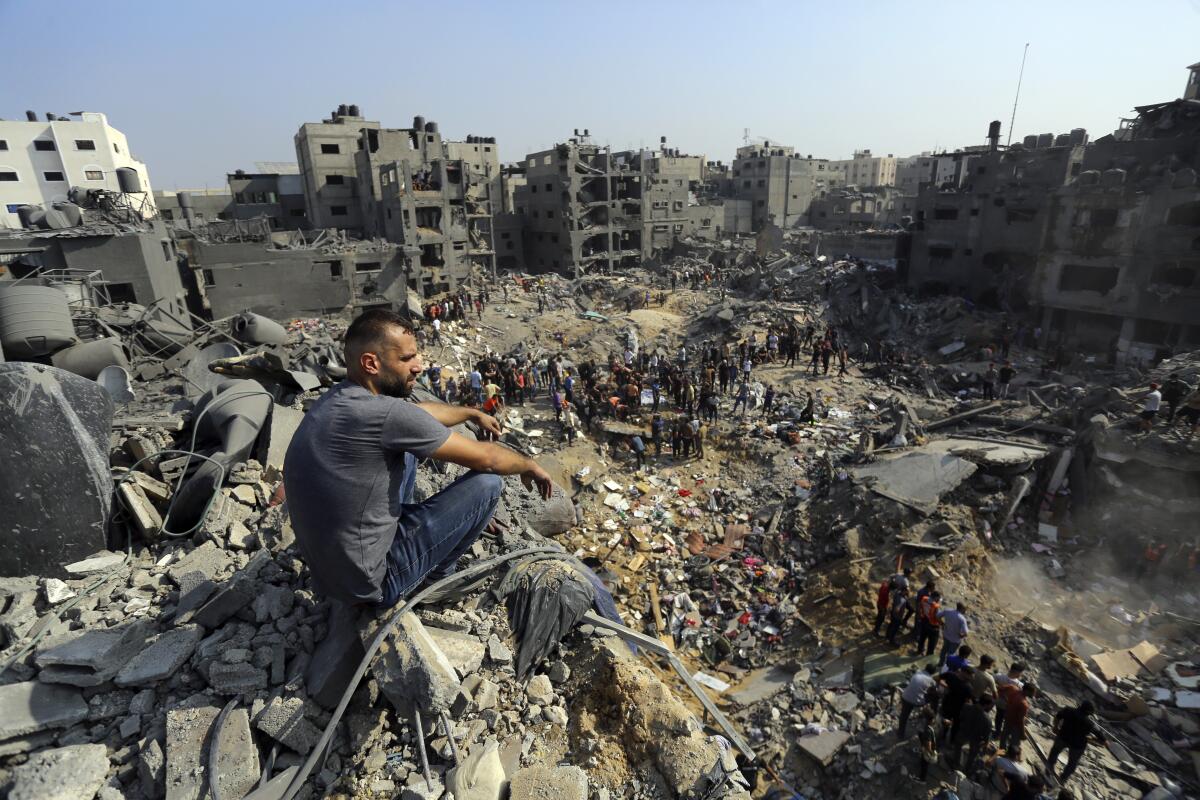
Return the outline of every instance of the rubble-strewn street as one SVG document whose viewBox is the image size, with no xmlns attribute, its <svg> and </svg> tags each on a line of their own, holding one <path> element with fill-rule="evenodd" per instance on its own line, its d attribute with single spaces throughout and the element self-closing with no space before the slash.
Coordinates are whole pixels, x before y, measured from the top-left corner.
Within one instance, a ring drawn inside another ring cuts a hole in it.
<svg viewBox="0 0 1200 800">
<path fill-rule="evenodd" d="M 1144 435 L 1133 424 L 1146 383 L 1171 372 L 1195 383 L 1200 356 L 1181 356 L 1150 373 L 1101 367 L 1084 358 L 1059 364 L 1018 338 L 1006 355 L 1017 373 L 1002 392 L 983 386 L 992 348 L 1011 338 L 1013 320 L 945 298 L 921 300 L 899 290 L 889 269 L 813 258 L 788 237 L 782 249 L 755 257 L 751 239 L 691 247 L 662 266 L 572 282 L 553 276 L 476 280 L 479 311 L 417 326 L 424 349 L 423 395 L 475 403 L 471 372 L 496 385 L 504 444 L 538 458 L 561 487 L 545 502 L 507 478 L 497 528 L 472 546 L 467 565 L 530 549 L 552 560 L 498 562 L 465 585 L 403 614 L 364 676 L 359 665 L 387 617 L 319 597 L 295 544 L 281 482 L 287 444 L 306 408 L 342 375 L 339 340 L 347 319 L 227 318 L 153 355 L 135 349 L 129 398 L 96 412 L 82 378 L 52 367 L 14 361 L 1 366 L 4 441 L 28 442 L 7 460 L 54 479 L 36 482 L 37 519 L 22 505 L 9 530 L 27 576 L 2 578 L 0 744 L 9 796 L 190 798 L 311 796 L 499 798 L 570 797 L 740 797 L 780 789 L 810 798 L 927 797 L 941 784 L 963 797 L 999 797 L 1000 772 L 1042 773 L 1056 713 L 1089 699 L 1107 744 L 1089 746 L 1071 783 L 1080 796 L 1118 798 L 1195 790 L 1197 596 L 1157 590 L 1194 575 L 1196 552 L 1187 534 L 1195 494 L 1171 493 L 1146 474 L 1159 462 L 1196 465 L 1200 447 L 1187 428 L 1160 424 Z M 897 738 L 902 688 L 939 654 L 917 655 L 912 619 L 876 625 L 878 588 L 900 573 L 913 592 L 930 581 L 946 609 L 963 604 L 972 666 L 989 655 L 999 675 L 1019 661 L 1036 687 L 1019 752 L 987 742 L 971 766 L 944 741 L 925 781 L 918 781 L 917 719 Z M 551 637 L 514 614 L 555 568 L 564 582 L 590 569 L 611 593 L 617 615 L 591 613 Z M 89 545 L 103 510 L 78 507 L 75 471 L 54 459 L 93 448 L 108 454 L 111 473 L 89 479 L 115 496 L 107 550 Z M 418 473 L 416 497 L 428 497 L 456 476 L 427 462 Z M 58 521 L 71 522 L 59 552 L 22 545 Z M 1153 502 L 1167 503 L 1153 535 L 1130 524 Z M 104 423 L 57 425 L 87 412 Z"/>
</svg>

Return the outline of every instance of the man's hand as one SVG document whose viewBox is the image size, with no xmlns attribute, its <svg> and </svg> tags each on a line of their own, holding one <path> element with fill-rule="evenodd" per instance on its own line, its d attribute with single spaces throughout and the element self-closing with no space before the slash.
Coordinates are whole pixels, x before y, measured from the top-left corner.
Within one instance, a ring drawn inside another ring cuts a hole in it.
<svg viewBox="0 0 1200 800">
<path fill-rule="evenodd" d="M 549 500 L 552 494 L 553 486 L 553 482 L 550 476 L 537 464 L 533 464 L 531 468 L 521 473 L 520 475 L 523 485 L 530 490 L 536 486 L 544 500 Z"/>
<path fill-rule="evenodd" d="M 479 411 L 476 416 L 475 421 L 478 425 L 498 438 L 503 433 L 502 426 L 498 420 L 492 415 Z"/>
</svg>

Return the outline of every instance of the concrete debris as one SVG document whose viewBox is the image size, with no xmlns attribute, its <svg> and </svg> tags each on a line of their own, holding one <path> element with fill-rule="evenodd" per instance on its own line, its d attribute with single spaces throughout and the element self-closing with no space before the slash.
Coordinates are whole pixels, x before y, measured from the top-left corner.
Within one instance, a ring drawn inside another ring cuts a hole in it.
<svg viewBox="0 0 1200 800">
<path fill-rule="evenodd" d="M 225 718 L 215 745 L 216 763 L 210 764 L 212 729 L 220 713 L 213 705 L 168 711 L 166 720 L 165 800 L 200 800 L 209 796 L 208 785 L 211 770 L 217 781 L 222 797 L 245 797 L 259 779 L 259 761 L 257 748 L 253 746 L 246 708 L 236 708 Z"/>
<path fill-rule="evenodd" d="M 68 727 L 87 718 L 89 713 L 88 706 L 79 690 L 31 681 L 0 686 L 0 741 L 48 730 Z"/>
<path fill-rule="evenodd" d="M 121 668 L 114 678 L 116 685 L 124 687 L 140 686 L 157 683 L 173 675 L 192 654 L 204 634 L 204 629 L 197 625 L 189 625 L 166 631 L 160 635 L 145 649 L 136 655 Z"/>
<path fill-rule="evenodd" d="M 307 754 L 315 747 L 321 735 L 321 730 L 304 716 L 307 706 L 303 698 L 295 697 L 284 699 L 275 696 L 254 719 L 254 724 L 257 729 L 299 754 Z"/>
<path fill-rule="evenodd" d="M 109 770 L 107 748 L 101 744 L 80 744 L 39 751 L 13 770 L 9 777 L 10 787 L 6 796 L 11 800 L 76 800 L 94 797 L 102 786 Z"/>
<path fill-rule="evenodd" d="M 576 765 L 563 767 L 532 767 L 519 770 L 512 777 L 510 784 L 510 800 L 588 800 L 588 781 L 586 773 Z"/>
</svg>

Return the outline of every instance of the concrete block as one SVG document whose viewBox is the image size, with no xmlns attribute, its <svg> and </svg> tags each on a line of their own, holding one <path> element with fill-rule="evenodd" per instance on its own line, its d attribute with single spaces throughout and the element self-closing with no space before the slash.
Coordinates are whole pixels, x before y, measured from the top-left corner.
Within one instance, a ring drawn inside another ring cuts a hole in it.
<svg viewBox="0 0 1200 800">
<path fill-rule="evenodd" d="M 256 728 L 292 750 L 302 755 L 306 755 L 316 747 L 322 733 L 320 729 L 305 717 L 305 701 L 299 697 L 284 699 L 276 696 L 257 716 L 254 721 Z"/>
<path fill-rule="evenodd" d="M 305 412 L 275 403 L 268 423 L 266 467 L 272 467 L 282 472 L 284 465 L 284 457 L 297 428 L 304 417 Z"/>
<path fill-rule="evenodd" d="M 209 669 L 208 680 L 210 686 L 214 692 L 224 695 L 243 694 L 267 688 L 268 677 L 266 672 L 248 663 L 232 663 L 218 662 L 210 665 Z"/>
<path fill-rule="evenodd" d="M 152 684 L 170 677 L 187 661 L 204 635 L 204 629 L 198 625 L 186 625 L 166 632 L 157 637 L 152 644 L 127 663 L 117 674 L 114 681 L 118 686 L 126 687 Z"/>
<path fill-rule="evenodd" d="M 548 767 L 539 766 L 520 769 L 511 778 L 509 796 L 511 800 L 588 800 L 588 781 L 586 773 L 578 766 Z"/>
<path fill-rule="evenodd" d="M 745 676 L 736 689 L 727 693 L 726 697 L 739 705 L 747 706 L 772 697 L 786 687 L 791 681 L 795 671 L 777 666 L 752 670 Z"/>
<path fill-rule="evenodd" d="M 798 747 L 822 766 L 828 766 L 837 754 L 846 744 L 852 736 L 846 731 L 828 731 L 817 735 L 801 737 L 795 741 Z"/>
<path fill-rule="evenodd" d="M 426 627 L 425 629 L 434 642 L 442 651 L 461 677 L 474 673 L 481 667 L 486 650 L 485 644 L 472 635 L 442 628 Z"/>
<path fill-rule="evenodd" d="M 235 614 L 248 605 L 257 597 L 261 589 L 257 581 L 257 574 L 270 559 L 268 551 L 260 550 L 252 556 L 249 562 L 231 578 L 219 586 L 216 591 L 192 616 L 190 620 L 180 620 L 194 622 L 210 629 L 218 627 Z"/>
<path fill-rule="evenodd" d="M 151 800 L 161 800 L 165 793 L 165 758 L 162 748 L 157 740 L 151 739 L 139 749 L 137 770 L 142 792 Z"/>
<path fill-rule="evenodd" d="M 346 604 L 334 601 L 328 621 L 328 633 L 317 645 L 305 672 L 305 684 L 311 698 L 326 709 L 334 708 L 348 685 L 354 671 L 365 653 L 357 631 L 359 619 L 359 612 Z"/>
<path fill-rule="evenodd" d="M 12 770 L 9 777 L 11 788 L 7 796 L 11 800 L 76 800 L 94 797 L 104 783 L 109 767 L 106 747 L 101 744 L 80 744 L 39 751 L 30 756 L 28 761 Z"/>
<path fill-rule="evenodd" d="M 146 621 L 140 620 L 110 628 L 89 630 L 79 634 L 74 633 L 48 639 L 36 651 L 34 661 L 41 669 L 39 680 L 48 683 L 62 683 L 84 687 L 97 686 L 111 679 L 134 655 L 142 650 L 153 629 Z"/>
<path fill-rule="evenodd" d="M 69 564 L 63 568 L 74 577 L 83 577 L 113 570 L 124 562 L 126 556 L 121 553 L 111 553 L 93 557 Z"/>
<path fill-rule="evenodd" d="M 402 715 L 407 715 L 413 703 L 428 713 L 450 709 L 458 692 L 459 680 L 452 665 L 414 614 L 407 612 L 401 615 L 393 635 L 384 642 L 372 668 L 383 692 Z M 370 625 L 362 634 L 368 637 L 374 635 Z"/>
<path fill-rule="evenodd" d="M 52 729 L 68 727 L 87 718 L 90 709 L 79 690 L 32 681 L 0 686 L 0 741 Z"/>
<path fill-rule="evenodd" d="M 209 580 L 214 579 L 225 571 L 232 563 L 232 558 L 229 553 L 219 547 L 211 541 L 206 541 L 183 556 L 167 568 L 167 575 L 178 585 L 182 576 L 192 572 L 200 572 Z"/>
<path fill-rule="evenodd" d="M 540 674 L 533 677 L 526 688 L 526 695 L 529 701 L 538 705 L 547 705 L 553 703 L 554 693 L 553 686 L 548 676 Z"/>
<path fill-rule="evenodd" d="M 177 709 L 167 712 L 166 735 L 165 800 L 200 800 L 209 796 L 208 787 L 210 732 L 219 713 L 216 707 L 204 706 L 197 708 Z M 260 775 L 258 752 L 251 737 L 247 710 L 237 707 L 226 717 L 217 746 L 217 763 L 214 767 L 222 797 L 241 798 L 250 792 Z"/>
</svg>

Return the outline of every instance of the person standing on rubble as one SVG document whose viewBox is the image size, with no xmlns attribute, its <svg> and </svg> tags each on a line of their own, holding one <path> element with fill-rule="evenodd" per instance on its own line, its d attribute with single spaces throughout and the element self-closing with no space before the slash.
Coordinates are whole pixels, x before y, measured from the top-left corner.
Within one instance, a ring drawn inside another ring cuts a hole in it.
<svg viewBox="0 0 1200 800">
<path fill-rule="evenodd" d="M 943 672 L 937 676 L 937 681 L 945 686 L 945 693 L 942 700 L 941 714 L 943 722 L 942 735 L 943 740 L 952 742 L 958 740 L 958 734 L 957 730 L 962 709 L 970 697 L 970 688 L 969 683 L 972 670 L 969 666 L 956 671 Z"/>
<path fill-rule="evenodd" d="M 997 674 L 993 676 L 997 690 L 996 695 L 997 699 L 994 729 L 994 736 L 998 738 L 1002 732 L 1005 715 L 1007 708 L 1006 687 L 1012 686 L 1019 690 L 1023 687 L 1022 676 L 1026 668 L 1023 662 L 1014 662 L 1006 674 Z"/>
<path fill-rule="evenodd" d="M 629 446 L 634 455 L 637 462 L 637 469 L 640 471 L 645 468 L 645 453 L 646 447 L 640 435 L 635 434 L 629 437 Z"/>
<path fill-rule="evenodd" d="M 703 444 L 704 426 L 699 418 L 693 416 L 688 423 L 694 450 L 694 454 L 696 458 L 704 458 L 704 453 Z"/>
<path fill-rule="evenodd" d="M 1024 683 L 1019 690 L 1014 684 L 1007 684 L 1003 687 L 1005 706 L 1004 722 L 999 739 L 999 746 L 1014 760 L 1019 757 L 1022 744 L 1026 736 L 1026 723 L 1031 704 L 1031 700 L 1037 696 L 1038 690 L 1035 683 L 1029 681 Z"/>
<path fill-rule="evenodd" d="M 1162 399 L 1167 405 L 1167 418 L 1168 425 L 1174 421 L 1180 402 L 1191 392 L 1191 388 L 1177 372 L 1172 372 L 1164 383 L 1162 390 Z"/>
<path fill-rule="evenodd" d="M 403 318 L 389 310 L 371 309 L 356 317 L 345 334 L 346 378 L 322 395 L 304 416 L 286 452 L 285 492 L 297 543 L 319 593 L 348 604 L 392 606 L 427 579 L 436 581 L 453 573 L 460 558 L 490 522 L 503 488 L 502 475 L 519 475 L 527 488 L 536 488 L 545 499 L 554 488 L 550 477 L 535 461 L 498 444 L 475 441 L 449 429 L 470 421 L 497 437 L 502 432 L 498 421 L 480 411 L 436 402 L 406 403 L 423 368 L 413 330 Z M 413 493 L 418 461 L 421 457 L 466 466 L 469 471 L 423 502 L 415 503 Z"/>
<path fill-rule="evenodd" d="M 897 734 L 899 741 L 905 738 L 908 720 L 913 710 L 926 704 L 928 691 L 935 684 L 934 675 L 937 669 L 931 664 L 927 664 L 924 669 L 916 672 L 905 687 L 901 694 L 901 707 Z"/>
<path fill-rule="evenodd" d="M 939 658 L 939 665 L 945 663 L 948 656 L 953 653 L 957 653 L 963 641 L 969 634 L 969 625 L 965 615 L 966 607 L 964 603 L 958 602 L 955 609 L 942 609 L 936 614 L 940 624 L 943 643 Z"/>
<path fill-rule="evenodd" d="M 749 403 L 749 390 L 748 383 L 742 382 L 739 387 L 731 414 L 737 414 L 739 404 L 742 408 L 741 415 L 744 419 Z"/>
<path fill-rule="evenodd" d="M 994 400 L 996 395 L 996 384 L 999 376 L 996 367 L 994 363 L 989 363 L 988 368 L 982 376 L 982 391 L 984 400 Z"/>
<path fill-rule="evenodd" d="M 654 413 L 651 424 L 650 438 L 655 447 L 655 458 L 661 458 L 662 452 L 662 446 L 665 424 L 660 414 Z"/>
<path fill-rule="evenodd" d="M 899 646 L 895 638 L 903 624 L 905 613 L 910 603 L 907 584 L 903 585 L 897 585 L 892 588 L 890 596 L 890 610 L 889 615 L 890 619 L 887 631 L 886 640 L 888 644 L 894 647 Z"/>
<path fill-rule="evenodd" d="M 978 702 L 984 695 L 997 696 L 997 687 L 995 679 L 991 671 L 995 664 L 994 657 L 985 654 L 980 656 L 979 667 L 973 676 L 971 684 L 972 696 Z"/>
<path fill-rule="evenodd" d="M 1190 393 L 1184 400 L 1181 408 L 1179 412 L 1179 417 L 1192 426 L 1189 434 L 1189 439 L 1193 437 L 1200 429 L 1200 387 Z"/>
<path fill-rule="evenodd" d="M 833 349 L 833 342 L 827 337 L 820 341 L 820 355 L 822 366 L 822 375 L 828 375 L 829 369 L 829 365 Z"/>
<path fill-rule="evenodd" d="M 938 759 L 937 736 L 935 728 L 936 709 L 930 705 L 923 709 L 921 716 L 921 726 L 918 732 L 917 740 L 918 752 L 918 769 L 917 780 L 923 783 L 927 781 L 928 768 L 931 763 L 936 763 Z"/>
<path fill-rule="evenodd" d="M 1016 370 L 1013 366 L 1011 361 L 1006 361 L 1003 367 L 998 370 L 998 378 L 999 398 L 1003 400 L 1008 398 L 1011 383 L 1016 374 Z"/>
<path fill-rule="evenodd" d="M 978 769 L 980 756 L 989 739 L 990 727 L 990 716 L 994 700 L 991 695 L 985 695 L 979 699 L 968 698 L 960 712 L 953 752 L 949 760 L 954 768 L 961 767 L 961 771 L 970 776 Z M 967 746 L 968 752 L 965 762 L 958 761 L 963 744 Z"/>
<path fill-rule="evenodd" d="M 940 621 L 939 617 L 941 594 L 933 589 L 918 607 L 917 636 L 917 645 L 915 655 L 932 656 L 936 648 L 940 634 Z"/>
<path fill-rule="evenodd" d="M 875 636 L 880 636 L 880 630 L 886 618 L 889 607 L 892 588 L 890 580 L 884 580 L 881 584 L 877 592 L 876 605 L 877 612 L 873 631 Z"/>
<path fill-rule="evenodd" d="M 1139 415 L 1138 425 L 1141 432 L 1149 432 L 1152 428 L 1154 419 L 1160 409 L 1162 401 L 1162 394 L 1157 383 L 1151 383 L 1149 387 L 1149 392 L 1144 396 L 1142 410 Z"/>
<path fill-rule="evenodd" d="M 1074 772 L 1083 756 L 1089 742 L 1093 741 L 1100 745 L 1106 744 L 1106 738 L 1096 727 L 1092 718 L 1095 708 L 1090 700 L 1086 700 L 1073 709 L 1060 709 L 1056 715 L 1052 727 L 1056 737 L 1046 760 L 1047 770 L 1051 777 L 1055 779 L 1055 771 L 1059 757 L 1063 751 L 1067 750 L 1068 758 L 1067 763 L 1061 774 L 1056 779 L 1060 785 L 1065 784 Z"/>
<path fill-rule="evenodd" d="M 764 396 L 762 415 L 765 418 L 769 417 L 776 394 L 774 387 L 771 385 L 767 385 Z"/>
<path fill-rule="evenodd" d="M 907 628 L 910 618 L 915 617 L 918 624 L 914 624 L 914 635 L 916 634 L 918 625 L 921 618 L 920 610 L 923 602 L 936 587 L 936 582 L 931 579 L 926 581 L 925 585 L 917 591 L 913 605 L 905 617 L 904 623 Z"/>
</svg>

